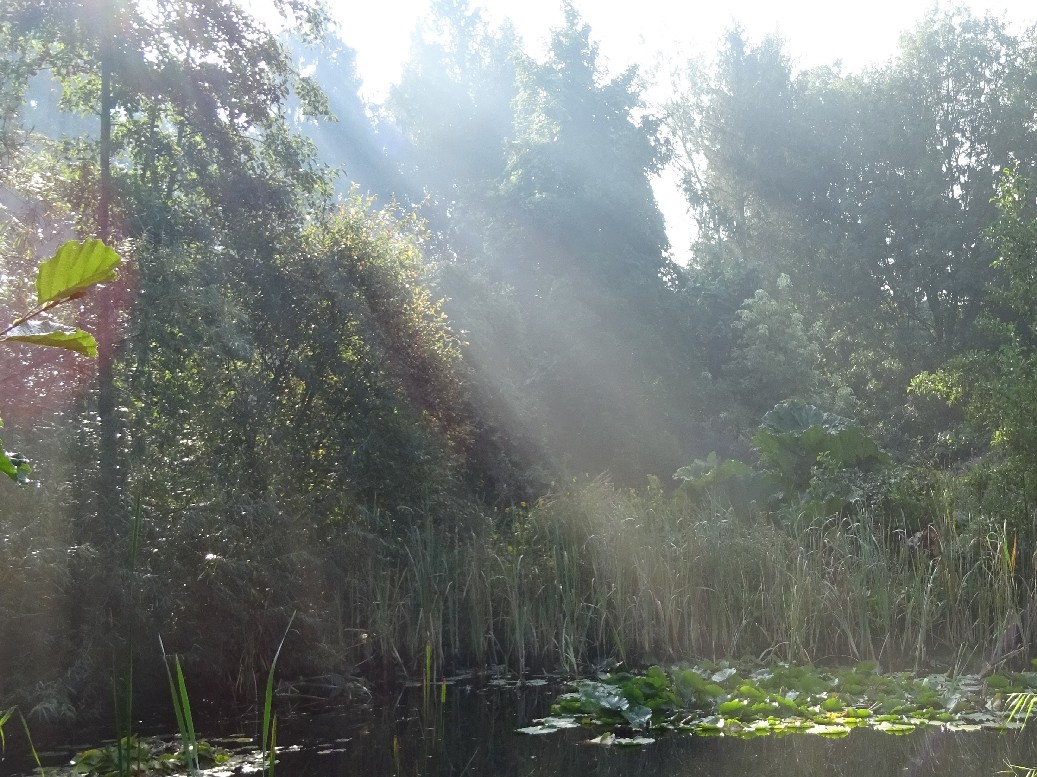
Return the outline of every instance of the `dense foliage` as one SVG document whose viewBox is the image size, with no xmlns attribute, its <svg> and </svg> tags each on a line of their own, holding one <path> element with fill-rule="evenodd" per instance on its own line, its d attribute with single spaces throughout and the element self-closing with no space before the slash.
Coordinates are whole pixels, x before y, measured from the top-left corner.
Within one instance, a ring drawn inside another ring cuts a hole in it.
<svg viewBox="0 0 1037 777">
<path fill-rule="evenodd" d="M 0 521 L 0 700 L 56 721 L 106 706 L 112 665 L 132 666 L 140 696 L 166 682 L 155 634 L 217 695 L 254 699 L 288 622 L 293 623 L 278 670 L 325 687 L 462 664 L 579 670 L 612 657 L 637 663 L 729 656 L 871 659 L 898 665 L 996 665 L 1025 655 L 1037 630 L 1033 560 L 1037 541 L 1037 372 L 1035 35 L 960 9 L 930 12 L 887 65 L 851 74 L 836 67 L 796 70 L 779 41 L 728 34 L 713 61 L 695 60 L 666 109 L 650 106 L 637 68 L 614 73 L 570 2 L 543 58 L 529 56 L 511 27 L 495 28 L 460 0 L 437 1 L 385 106 L 364 106 L 352 58 L 316 5 L 297 0 L 277 4 L 300 34 L 280 39 L 235 4 L 215 1 L 11 3 L 0 14 L 0 321 L 31 308 L 33 269 L 68 239 L 100 238 L 117 247 L 126 268 L 101 296 L 63 299 L 67 315 L 95 334 L 98 360 L 40 355 L 15 341 L 54 335 L 7 331 L 0 385 L 5 445 L 34 463 L 3 454 L 0 471 L 29 483 L 6 485 Z M 674 264 L 651 184 L 676 164 L 697 229 L 690 265 Z"/>
</svg>

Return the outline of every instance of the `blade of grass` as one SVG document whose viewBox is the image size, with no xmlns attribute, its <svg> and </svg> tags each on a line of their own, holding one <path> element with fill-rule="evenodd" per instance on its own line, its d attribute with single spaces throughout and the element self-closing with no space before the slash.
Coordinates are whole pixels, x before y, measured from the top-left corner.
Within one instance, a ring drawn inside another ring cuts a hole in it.
<svg viewBox="0 0 1037 777">
<path fill-rule="evenodd" d="M 270 746 L 267 761 L 267 777 L 274 777 L 276 760 L 276 745 L 277 723 L 277 718 L 275 714 L 271 721 L 271 726 L 269 742 Z"/>
<path fill-rule="evenodd" d="M 174 656 L 177 677 L 175 681 L 169 666 L 168 657 L 159 634 L 160 647 L 163 657 L 163 661 L 169 684 L 171 696 L 183 747 L 186 754 L 186 766 L 193 773 L 197 773 L 198 769 L 196 732 L 195 732 L 185 680 L 178 656 Z"/>
<path fill-rule="evenodd" d="M 14 707 L 4 712 L 0 717 L 0 750 L 6 750 L 6 742 L 4 732 L 4 726 L 11 716 L 14 711 Z"/>
<path fill-rule="evenodd" d="M 31 753 L 37 765 L 41 777 L 45 777 L 46 774 L 41 762 L 39 755 L 34 745 L 27 722 L 23 714 L 19 711 L 19 717 L 21 721 Z M 2 724 L 10 715 L 10 710 L 3 719 L 0 719 L 0 729 L 2 729 Z"/>
<path fill-rule="evenodd" d="M 194 726 L 184 674 L 178 656 L 174 656 L 182 714 L 184 720 L 185 728 L 182 734 L 182 739 L 187 756 L 187 764 L 192 773 L 197 773 L 199 769 L 196 732 Z"/>
<path fill-rule="evenodd" d="M 276 719 L 271 717 L 273 693 L 273 687 L 276 665 L 285 642 L 289 633 L 296 614 L 293 612 L 278 647 L 270 666 L 265 689 L 261 748 L 264 753 L 269 753 L 269 761 L 268 774 L 273 776 L 274 748 L 274 736 L 276 732 Z"/>
<path fill-rule="evenodd" d="M 186 726 L 180 702 L 176 690 L 176 686 L 172 674 L 169 669 L 168 656 L 165 650 L 161 636 L 159 636 L 160 649 L 162 653 L 164 666 L 166 671 L 178 727 L 182 737 L 186 730 Z"/>
</svg>

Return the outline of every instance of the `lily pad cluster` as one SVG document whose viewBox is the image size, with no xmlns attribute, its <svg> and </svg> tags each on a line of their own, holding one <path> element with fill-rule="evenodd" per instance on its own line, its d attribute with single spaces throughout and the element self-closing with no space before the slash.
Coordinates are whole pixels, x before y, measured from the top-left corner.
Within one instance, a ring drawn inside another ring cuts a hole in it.
<svg viewBox="0 0 1037 777">
<path fill-rule="evenodd" d="M 1011 714 L 1013 695 L 1037 692 L 1037 672 L 998 674 L 983 678 L 977 675 L 881 673 L 868 661 L 851 668 L 829 669 L 781 664 L 765 667 L 746 667 L 724 664 L 665 669 L 655 666 L 642 675 L 619 673 L 574 683 L 572 690 L 561 695 L 552 707 L 552 715 L 518 731 L 527 734 L 543 734 L 587 724 L 606 729 L 593 743 L 636 746 L 653 741 L 650 733 L 681 731 L 697 735 L 749 737 L 803 733 L 842 738 L 855 728 L 866 727 L 894 734 L 907 734 L 921 727 L 962 730 L 1021 728 L 1023 721 Z"/>
<path fill-rule="evenodd" d="M 156 738 L 140 738 L 128 735 L 118 742 L 80 752 L 73 758 L 71 774 L 84 777 L 119 777 L 123 775 L 144 776 L 181 774 L 188 770 L 193 761 L 185 749 Z M 206 767 L 227 763 L 230 758 L 227 752 L 204 741 L 195 743 L 195 755 L 199 764 Z"/>
</svg>

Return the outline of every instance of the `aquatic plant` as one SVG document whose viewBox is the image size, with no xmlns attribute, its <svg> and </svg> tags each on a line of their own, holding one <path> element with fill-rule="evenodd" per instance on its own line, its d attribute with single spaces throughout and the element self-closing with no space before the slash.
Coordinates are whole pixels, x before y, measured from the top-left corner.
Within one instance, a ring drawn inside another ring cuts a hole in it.
<svg viewBox="0 0 1037 777">
<path fill-rule="evenodd" d="M 275 772 L 276 752 L 277 717 L 272 712 L 274 689 L 274 682 L 276 666 L 282 650 L 295 618 L 295 613 L 293 613 L 287 625 L 269 668 L 264 694 L 261 751 L 265 754 L 266 760 L 265 766 L 268 777 L 273 777 Z"/>
<path fill-rule="evenodd" d="M 19 717 L 32 756 L 39 770 L 41 777 L 45 777 L 45 772 L 39 755 L 35 747 L 29 728 L 28 723 L 21 711 L 16 708 L 12 708 L 5 710 L 0 710 L 0 753 L 6 752 L 6 736 L 4 730 L 5 725 L 17 710 Z"/>
<path fill-rule="evenodd" d="M 160 636 L 159 641 L 168 680 L 173 705 L 182 745 L 182 751 L 186 767 L 191 774 L 196 774 L 199 769 L 198 748 L 199 744 L 195 729 L 183 670 L 178 656 L 173 656 L 176 673 L 175 681 L 169 666 L 169 661 Z"/>
<path fill-rule="evenodd" d="M 748 737 L 806 732 L 827 737 L 844 737 L 854 728 L 866 727 L 894 734 L 907 733 L 923 726 L 958 730 L 1020 728 L 1022 723 L 1014 719 L 1019 703 L 1007 711 L 1003 703 L 1007 694 L 1021 693 L 1029 700 L 1037 688 L 1037 673 L 1016 673 L 991 677 L 936 675 L 919 676 L 908 673 L 881 674 L 871 661 L 846 669 L 823 669 L 779 663 L 769 666 L 734 665 L 721 662 L 689 668 L 651 668 L 644 675 L 610 674 L 598 680 L 576 681 L 575 690 L 560 695 L 552 709 L 552 715 L 518 731 L 528 734 L 545 734 L 578 724 L 604 728 L 613 738 L 591 740 L 611 744 L 647 744 L 651 739 L 629 740 L 623 732 L 685 732 L 698 735 Z"/>
<path fill-rule="evenodd" d="M 229 757 L 227 753 L 203 741 L 196 742 L 190 750 L 185 746 L 177 748 L 159 739 L 130 736 L 102 747 L 88 749 L 77 754 L 72 760 L 73 773 L 85 777 L 117 777 L 127 773 L 135 777 L 153 777 L 157 775 L 171 775 L 185 772 L 196 773 L 200 765 L 211 766 L 227 763 Z"/>
<path fill-rule="evenodd" d="M 292 611 L 282 609 L 290 596 L 305 604 L 306 618 L 292 622 L 304 635 L 290 656 L 300 675 L 333 664 L 335 674 L 387 678 L 400 673 L 420 681 L 430 658 L 429 684 L 454 668 L 500 664 L 526 676 L 545 670 L 585 675 L 609 659 L 634 667 L 744 656 L 796 662 L 879 660 L 885 667 L 925 671 L 935 666 L 977 670 L 1025 658 L 999 646 L 1012 624 L 1025 624 L 1030 556 L 1021 533 L 984 514 L 967 512 L 968 502 L 953 491 L 934 501 L 923 523 L 940 542 L 925 546 L 909 543 L 898 522 L 883 512 L 863 510 L 796 527 L 763 514 L 743 515 L 712 499 L 698 502 L 659 489 L 623 490 L 601 478 L 560 485 L 543 500 L 471 521 L 468 531 L 453 533 L 422 523 L 391 543 L 370 532 L 351 530 L 329 538 L 324 565 L 313 564 L 314 555 L 285 553 L 271 569 L 235 555 L 245 549 L 213 545 L 168 556 L 148 554 L 147 600 L 175 614 L 175 629 L 184 630 L 209 610 L 189 603 L 217 598 L 219 612 L 244 596 L 260 621 L 243 634 L 236 626 L 192 647 L 191 666 L 203 671 L 213 661 L 242 678 L 279 637 Z M 43 580 L 55 571 L 29 555 L 23 566 L 0 567 L 5 612 L 31 593 L 24 580 Z M 190 595 L 164 583 L 192 571 Z M 257 678 L 255 698 L 263 705 L 269 654 Z M 228 634 L 238 634 L 237 669 L 226 655 Z M 273 570 L 306 585 L 275 587 Z M 293 534 L 280 544 L 296 547 L 307 539 Z M 28 528 L 9 547 L 28 547 Z M 259 611 L 263 595 L 271 599 L 270 610 Z M 47 587 L 60 597 L 59 581 Z"/>
</svg>

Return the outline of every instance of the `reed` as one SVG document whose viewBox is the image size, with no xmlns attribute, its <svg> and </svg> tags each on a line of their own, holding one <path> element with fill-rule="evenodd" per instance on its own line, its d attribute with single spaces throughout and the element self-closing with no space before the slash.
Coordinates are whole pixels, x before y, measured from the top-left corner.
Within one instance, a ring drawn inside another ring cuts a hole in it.
<svg viewBox="0 0 1037 777">
<path fill-rule="evenodd" d="M 1012 524 L 944 490 L 923 515 L 900 521 L 866 509 L 821 521 L 783 521 L 763 513 L 741 514 L 717 500 L 697 503 L 658 490 L 634 491 L 597 479 L 565 486 L 533 504 L 454 522 L 429 513 L 391 535 L 391 523 L 367 529 L 351 525 L 336 536 L 329 528 L 322 568 L 312 563 L 315 553 L 283 554 L 284 591 L 270 585 L 263 596 L 280 597 L 267 613 L 301 600 L 302 579 L 313 585 L 296 660 L 299 665 L 385 677 L 398 670 L 426 681 L 428 698 L 451 669 L 500 665 L 524 676 L 543 670 L 585 673 L 614 660 L 631 665 L 745 657 L 797 661 L 877 660 L 886 668 L 979 667 L 986 657 L 1005 658 L 997 643 L 1013 629 L 1032 628 L 1024 611 L 1032 592 L 1034 526 L 1018 520 Z M 225 597 L 260 596 L 251 581 L 256 567 L 219 558 L 205 566 L 205 575 L 227 576 Z M 265 753 L 273 740 L 272 682 L 283 639 L 268 674 L 263 721 Z M 932 526 L 933 542 L 913 545 L 900 526 Z M 176 660 L 167 662 L 172 696 L 182 698 Z M 130 720 L 129 683 L 117 704 L 119 721 Z M 254 628 L 246 650 L 262 658 L 262 629 Z M 131 570 L 135 568 L 139 533 L 130 527 Z M 309 565 L 294 574 L 290 563 Z"/>
<path fill-rule="evenodd" d="M 174 676 L 169 666 L 169 660 L 160 636 L 159 641 L 180 737 L 184 763 L 190 774 L 199 774 L 198 743 L 186 683 L 179 656 L 173 656 L 176 675 L 174 681 Z"/>
<path fill-rule="evenodd" d="M 41 761 L 39 754 L 36 749 L 29 729 L 28 722 L 19 709 L 19 718 L 32 756 L 36 764 L 41 777 L 46 777 L 46 773 Z M 2 721 L 0 721 L 0 731 L 2 731 Z"/>
<path fill-rule="evenodd" d="M 266 772 L 269 777 L 274 777 L 276 758 L 277 717 L 272 711 L 275 673 L 278 660 L 297 613 L 293 613 L 287 625 L 269 668 L 264 695 L 262 730 L 261 741 L 261 750 L 266 756 Z"/>
<path fill-rule="evenodd" d="M 31 754 L 36 764 L 39 771 L 40 777 L 46 777 L 46 773 L 37 750 L 36 749 L 29 728 L 28 723 L 24 716 L 18 708 L 13 707 L 6 710 L 0 711 L 0 753 L 6 752 L 6 738 L 4 727 L 9 721 L 15 712 L 17 712 Z"/>
<path fill-rule="evenodd" d="M 0 711 L 0 751 L 6 751 L 6 737 L 4 727 L 11 717 L 15 708 L 11 708 L 4 711 Z"/>
<path fill-rule="evenodd" d="M 1020 595 L 1013 542 L 1008 529 L 944 511 L 933 516 L 933 530 L 942 539 L 940 549 L 914 549 L 879 516 L 866 512 L 796 529 L 778 527 L 764 516 L 741 516 L 716 504 L 695 508 L 672 498 L 623 490 L 598 479 L 559 493 L 520 513 L 505 530 L 489 530 L 449 542 L 426 526 L 405 539 L 394 565 L 373 576 L 365 600 L 374 606 L 357 610 L 357 629 L 377 625 L 386 655 L 419 668 L 430 654 L 436 664 L 503 661 L 521 675 L 541 667 L 580 673 L 607 656 L 634 663 L 752 655 L 799 661 L 877 659 L 891 665 L 920 668 L 955 657 L 966 662 L 957 646 L 992 644 L 1019 610 Z"/>
</svg>

